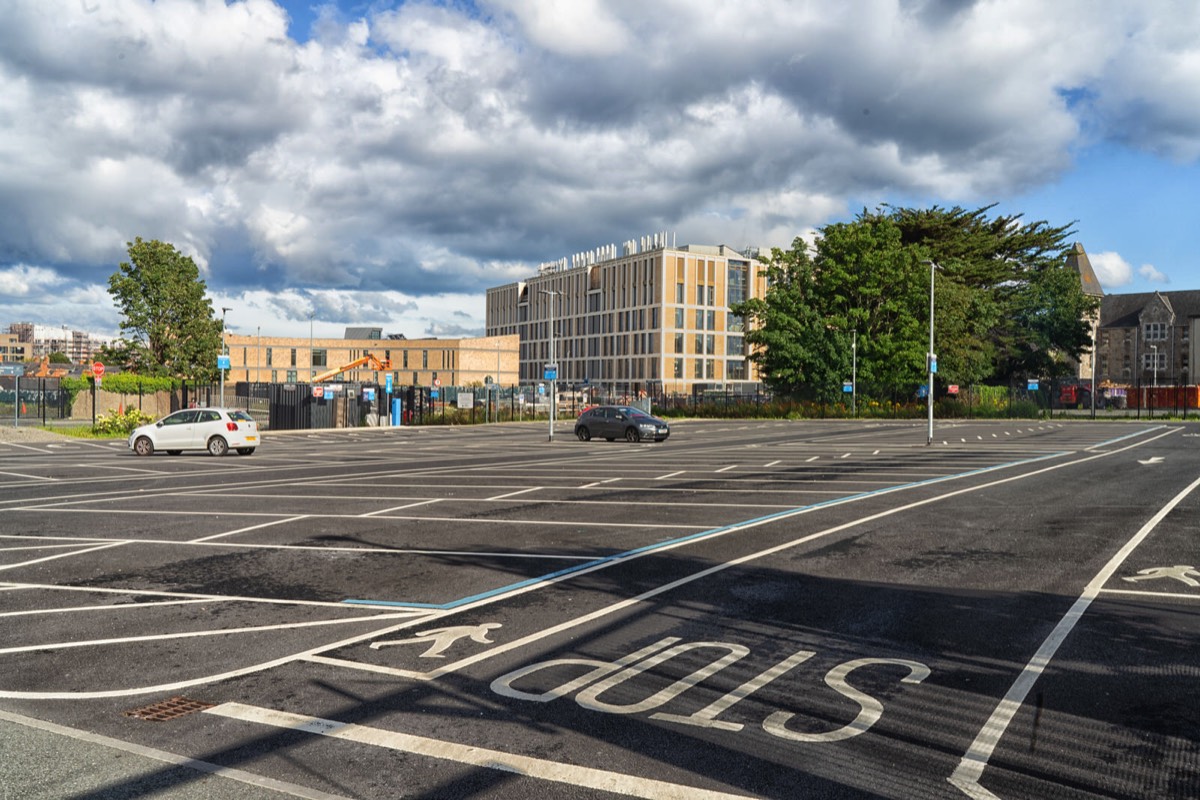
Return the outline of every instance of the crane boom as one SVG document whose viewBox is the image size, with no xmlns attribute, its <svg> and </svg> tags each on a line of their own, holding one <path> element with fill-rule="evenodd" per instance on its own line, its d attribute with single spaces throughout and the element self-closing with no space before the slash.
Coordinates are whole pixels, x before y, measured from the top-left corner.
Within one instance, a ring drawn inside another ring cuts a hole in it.
<svg viewBox="0 0 1200 800">
<path fill-rule="evenodd" d="M 390 359 L 381 361 L 370 353 L 366 353 L 363 357 L 354 360 L 348 363 L 319 374 L 313 377 L 313 382 L 323 382 L 348 371 L 369 365 L 376 371 L 383 371 L 391 368 Z"/>
</svg>

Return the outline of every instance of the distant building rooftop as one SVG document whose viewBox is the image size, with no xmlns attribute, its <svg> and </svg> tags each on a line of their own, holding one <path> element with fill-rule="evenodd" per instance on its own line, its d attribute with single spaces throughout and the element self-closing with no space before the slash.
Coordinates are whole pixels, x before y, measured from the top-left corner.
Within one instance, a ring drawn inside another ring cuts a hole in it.
<svg viewBox="0 0 1200 800">
<path fill-rule="evenodd" d="M 344 338 L 348 340 L 382 340 L 382 327 L 349 327 L 345 329 Z"/>
</svg>

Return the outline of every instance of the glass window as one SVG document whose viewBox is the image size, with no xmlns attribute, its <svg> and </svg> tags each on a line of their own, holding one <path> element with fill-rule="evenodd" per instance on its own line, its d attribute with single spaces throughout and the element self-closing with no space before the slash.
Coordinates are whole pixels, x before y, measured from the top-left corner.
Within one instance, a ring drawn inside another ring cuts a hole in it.
<svg viewBox="0 0 1200 800">
<path fill-rule="evenodd" d="M 324 349 L 314 349 L 312 352 L 312 367 L 327 367 L 327 351 Z"/>
<path fill-rule="evenodd" d="M 674 337 L 674 353 L 684 353 L 684 333 L 676 333 Z"/>
<path fill-rule="evenodd" d="M 1167 337 L 1167 325 L 1164 323 L 1146 323 L 1143 328 L 1144 341 L 1164 341 Z"/>
<path fill-rule="evenodd" d="M 674 359 L 673 377 L 677 379 L 682 379 L 684 371 L 684 360 L 681 358 Z"/>
<path fill-rule="evenodd" d="M 266 348 L 265 361 L 266 366 L 272 366 L 273 360 L 272 362 L 273 353 L 271 347 Z"/>
<path fill-rule="evenodd" d="M 684 283 L 680 282 L 676 284 L 676 303 L 681 304 L 685 303 L 685 288 Z"/>
<path fill-rule="evenodd" d="M 1143 364 L 1144 370 L 1149 371 L 1155 370 L 1160 371 L 1165 371 L 1167 355 L 1165 351 L 1160 348 L 1157 354 L 1153 351 L 1143 354 Z"/>
<path fill-rule="evenodd" d="M 290 348 L 290 366 L 295 367 L 297 364 L 297 352 L 296 348 Z"/>
</svg>

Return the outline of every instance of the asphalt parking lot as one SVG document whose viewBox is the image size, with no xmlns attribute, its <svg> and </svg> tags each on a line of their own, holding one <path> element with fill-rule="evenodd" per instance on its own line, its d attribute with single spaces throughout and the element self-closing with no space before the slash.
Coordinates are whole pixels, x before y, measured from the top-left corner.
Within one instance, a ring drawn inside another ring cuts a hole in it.
<svg viewBox="0 0 1200 800">
<path fill-rule="evenodd" d="M 577 442 L 565 422 L 551 443 L 544 424 L 271 433 L 253 456 L 132 456 L 121 442 L 0 442 L 0 797 L 687 798 L 1052 798 L 1200 796 L 1195 642 L 1200 591 L 1194 535 L 1200 480 L 1200 424 L 1036 421 L 939 422 L 929 447 L 923 422 L 807 421 L 676 421 L 666 443 Z"/>
</svg>

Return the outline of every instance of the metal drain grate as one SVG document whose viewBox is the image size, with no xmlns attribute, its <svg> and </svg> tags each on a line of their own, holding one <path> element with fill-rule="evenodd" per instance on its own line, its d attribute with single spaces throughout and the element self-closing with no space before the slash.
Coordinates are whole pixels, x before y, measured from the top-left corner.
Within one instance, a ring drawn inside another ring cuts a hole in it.
<svg viewBox="0 0 1200 800">
<path fill-rule="evenodd" d="M 137 709 L 124 712 L 125 716 L 151 721 L 167 721 L 198 711 L 213 707 L 217 704 L 177 696 L 166 700 Z"/>
</svg>

